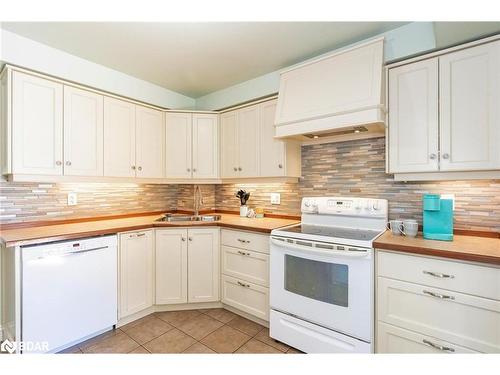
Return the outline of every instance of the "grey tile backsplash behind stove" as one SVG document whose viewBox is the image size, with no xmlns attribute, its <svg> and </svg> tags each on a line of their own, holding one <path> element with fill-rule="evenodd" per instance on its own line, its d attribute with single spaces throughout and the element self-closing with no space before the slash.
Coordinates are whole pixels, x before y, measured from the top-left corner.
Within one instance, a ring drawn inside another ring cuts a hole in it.
<svg viewBox="0 0 500 375">
<path fill-rule="evenodd" d="M 391 175 L 385 174 L 385 138 L 378 138 L 326 144 L 302 146 L 302 177 L 298 183 L 277 183 L 202 185 L 205 209 L 238 210 L 239 200 L 233 196 L 240 187 L 251 192 L 249 207 L 264 207 L 267 213 L 300 215 L 300 201 L 303 196 L 356 196 L 389 199 L 390 218 L 421 218 L 421 198 L 423 193 L 452 193 L 456 195 L 455 226 L 462 229 L 500 231 L 500 180 L 424 182 L 395 182 Z M 57 219 L 126 213 L 178 209 L 192 209 L 193 185 L 168 185 L 113 183 L 58 184 L 16 183 L 0 182 L 0 222 L 10 222 Z M 70 191 L 77 191 L 79 204 L 75 206 L 66 206 L 66 194 Z M 281 205 L 270 205 L 269 198 L 270 192 L 281 193 Z"/>
</svg>

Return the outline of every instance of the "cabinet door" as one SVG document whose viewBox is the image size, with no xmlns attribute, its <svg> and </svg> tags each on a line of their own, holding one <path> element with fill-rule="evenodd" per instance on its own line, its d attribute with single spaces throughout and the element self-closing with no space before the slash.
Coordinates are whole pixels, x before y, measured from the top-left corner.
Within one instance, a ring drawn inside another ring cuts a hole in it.
<svg viewBox="0 0 500 375">
<path fill-rule="evenodd" d="M 192 142 L 193 152 L 192 150 L 193 160 L 192 165 L 194 178 L 218 178 L 218 172 L 219 159 L 218 154 L 218 115 L 214 114 L 193 114 L 193 135 Z"/>
<path fill-rule="evenodd" d="M 68 86 L 64 86 L 64 175 L 92 176 L 103 176 L 103 96 L 95 93 Z"/>
<path fill-rule="evenodd" d="M 63 157 L 63 85 L 52 81 L 13 71 L 13 91 L 12 114 L 13 142 L 13 173 L 47 175 L 62 175 L 63 171 L 62 163 Z"/>
<path fill-rule="evenodd" d="M 259 155 L 260 151 L 259 142 L 259 133 L 260 107 L 257 105 L 238 110 L 238 140 L 239 162 L 238 168 L 240 177 L 255 177 L 259 176 Z"/>
<path fill-rule="evenodd" d="M 188 113 L 166 113 L 166 178 L 191 178 L 192 173 L 191 169 L 192 161 L 192 114 Z"/>
<path fill-rule="evenodd" d="M 221 299 L 223 303 L 236 308 L 266 321 L 269 321 L 269 288 L 250 283 L 244 280 L 225 275 L 222 275 L 222 297 Z"/>
<path fill-rule="evenodd" d="M 105 97 L 104 100 L 104 175 L 112 177 L 135 177 L 136 173 L 135 150 L 135 105 L 128 102 L 113 98 Z"/>
<path fill-rule="evenodd" d="M 277 101 L 276 99 L 271 101 L 260 104 L 260 119 L 259 123 L 260 127 L 260 176 L 266 177 L 285 176 L 285 142 L 274 138 L 275 132 L 275 128 L 274 124 Z"/>
<path fill-rule="evenodd" d="M 144 178 L 160 178 L 164 177 L 165 164 L 164 161 L 164 153 L 165 125 L 162 112 L 149 108 L 140 106 L 136 106 L 136 168 L 136 176 Z"/>
<path fill-rule="evenodd" d="M 442 56 L 439 60 L 440 72 L 440 132 L 441 170 L 450 171 L 500 169 L 500 42 L 497 41 Z"/>
<path fill-rule="evenodd" d="M 389 137 L 388 141 L 389 173 L 438 171 L 439 167 L 438 152 L 438 60 L 435 58 L 394 68 L 389 71 Z"/>
<path fill-rule="evenodd" d="M 120 318 L 136 313 L 153 305 L 153 285 L 154 277 L 153 250 L 154 252 L 152 230 L 120 234 L 120 304 Z"/>
<path fill-rule="evenodd" d="M 156 299 L 156 304 L 168 304 L 187 303 L 187 229 L 162 229 L 156 231 Z"/>
<path fill-rule="evenodd" d="M 239 177 L 238 167 L 239 163 L 238 138 L 238 111 L 231 111 L 220 115 L 221 127 L 221 171 L 222 177 L 229 178 Z"/>
<path fill-rule="evenodd" d="M 215 228 L 202 228 L 198 229 L 188 229 L 188 302 L 210 302 L 219 300 L 219 230 Z"/>
</svg>

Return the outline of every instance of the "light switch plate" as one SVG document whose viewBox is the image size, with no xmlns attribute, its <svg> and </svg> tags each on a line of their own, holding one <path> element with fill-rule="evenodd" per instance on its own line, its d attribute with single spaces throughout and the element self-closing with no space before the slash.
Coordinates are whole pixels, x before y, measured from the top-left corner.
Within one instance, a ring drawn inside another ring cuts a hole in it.
<svg viewBox="0 0 500 375">
<path fill-rule="evenodd" d="M 274 204 L 279 205 L 280 203 L 280 193 L 272 193 L 271 192 L 270 197 L 271 204 Z"/>
<path fill-rule="evenodd" d="M 68 206 L 72 206 L 77 205 L 77 194 L 74 192 L 69 192 L 67 196 L 67 204 Z"/>
</svg>

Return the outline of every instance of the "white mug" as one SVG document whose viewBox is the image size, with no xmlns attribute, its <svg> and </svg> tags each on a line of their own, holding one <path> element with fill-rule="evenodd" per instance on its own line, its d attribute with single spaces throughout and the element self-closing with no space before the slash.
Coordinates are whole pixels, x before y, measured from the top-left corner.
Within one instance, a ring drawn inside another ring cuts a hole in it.
<svg viewBox="0 0 500 375">
<path fill-rule="evenodd" d="M 387 225 L 387 228 L 390 229 L 393 235 L 399 235 L 402 233 L 401 228 L 403 221 L 401 220 L 390 220 Z"/>
<path fill-rule="evenodd" d="M 418 233 L 418 223 L 417 221 L 412 219 L 407 219 L 409 220 L 403 220 L 403 222 L 400 226 L 400 230 L 403 235 L 410 237 L 416 237 Z"/>
</svg>

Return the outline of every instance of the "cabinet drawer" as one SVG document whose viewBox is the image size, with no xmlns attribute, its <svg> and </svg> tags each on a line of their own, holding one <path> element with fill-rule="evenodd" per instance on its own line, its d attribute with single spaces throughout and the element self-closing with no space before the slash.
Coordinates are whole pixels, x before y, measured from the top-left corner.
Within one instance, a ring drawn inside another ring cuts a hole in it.
<svg viewBox="0 0 500 375">
<path fill-rule="evenodd" d="M 268 321 L 269 319 L 269 289 L 258 285 L 234 278 L 226 275 L 222 275 L 222 302 L 261 319 Z"/>
<path fill-rule="evenodd" d="M 225 245 L 242 249 L 247 249 L 268 254 L 269 254 L 269 236 L 260 234 L 242 231 L 227 230 L 223 229 L 221 234 L 222 244 Z"/>
<path fill-rule="evenodd" d="M 390 252 L 377 251 L 377 275 L 430 286 L 488 298 L 500 300 L 500 268 L 489 267 L 425 257 L 399 254 Z"/>
<path fill-rule="evenodd" d="M 377 277 L 377 316 L 380 321 L 391 324 L 482 352 L 493 353 L 500 353 L 500 302 L 436 288 L 409 283 L 382 277 Z"/>
<path fill-rule="evenodd" d="M 377 327 L 377 343 L 376 352 L 379 353 L 423 354 L 443 353 L 452 354 L 458 354 L 477 353 L 479 352 L 431 337 L 390 325 L 382 322 L 378 322 Z"/>
<path fill-rule="evenodd" d="M 222 270 L 223 274 L 231 276 L 264 286 L 268 286 L 269 282 L 269 255 L 248 250 L 244 250 L 223 245 L 222 248 Z"/>
</svg>

